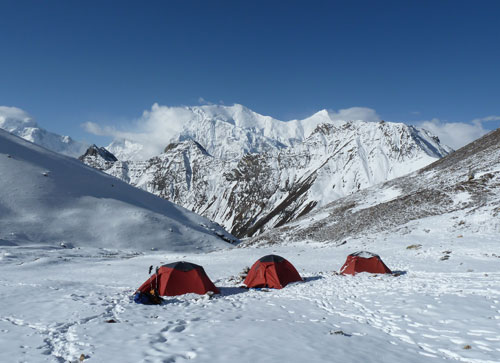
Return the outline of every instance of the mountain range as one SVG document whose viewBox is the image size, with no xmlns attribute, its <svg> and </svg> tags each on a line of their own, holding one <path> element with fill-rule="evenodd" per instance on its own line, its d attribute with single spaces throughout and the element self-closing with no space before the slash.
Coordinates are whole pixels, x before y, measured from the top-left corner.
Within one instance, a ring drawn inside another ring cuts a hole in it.
<svg viewBox="0 0 500 363">
<path fill-rule="evenodd" d="M 312 242 L 333 243 L 343 243 L 352 238 L 368 238 L 373 234 L 401 235 L 418 232 L 434 234 L 433 230 L 446 231 L 446 239 L 450 236 L 461 238 L 465 234 L 497 237 L 500 227 L 500 129 L 497 129 L 454 152 L 415 172 L 363 190 L 335 201 L 288 225 L 265 233 L 246 242 L 250 245 L 262 245 L 307 240 Z M 435 236 L 438 241 L 442 236 Z"/>
<path fill-rule="evenodd" d="M 211 106 L 185 107 L 181 114 L 181 126 L 165 143 L 163 152 L 143 160 L 137 160 L 148 145 L 126 139 L 116 140 L 105 149 L 93 145 L 80 158 L 84 163 L 175 203 L 215 221 L 237 237 L 251 237 L 271 228 L 279 227 L 337 199 L 374 185 L 409 173 L 427 165 L 452 151 L 449 147 L 442 145 L 437 137 L 424 130 L 400 123 L 384 122 L 367 122 L 360 120 L 340 120 L 325 109 L 303 120 L 281 121 L 258 114 L 240 105 L 228 106 Z M 154 106 L 152 112 L 159 112 L 158 106 Z M 166 117 L 165 122 L 173 120 Z"/>
</svg>

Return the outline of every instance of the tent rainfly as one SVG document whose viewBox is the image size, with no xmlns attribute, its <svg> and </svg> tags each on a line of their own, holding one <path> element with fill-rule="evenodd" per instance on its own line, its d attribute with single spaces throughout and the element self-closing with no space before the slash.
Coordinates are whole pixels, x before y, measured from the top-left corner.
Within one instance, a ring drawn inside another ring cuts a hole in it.
<svg viewBox="0 0 500 363">
<path fill-rule="evenodd" d="M 194 293 L 202 295 L 210 291 L 214 293 L 220 293 L 219 289 L 214 285 L 205 272 L 202 266 L 187 262 L 182 261 L 164 265 L 157 269 L 156 273 L 150 277 L 147 281 L 142 284 L 137 291 L 142 293 L 163 296 L 174 296 L 189 293 Z"/>
<path fill-rule="evenodd" d="M 254 263 L 244 281 L 245 285 L 250 288 L 259 288 L 264 287 L 280 289 L 292 282 L 303 280 L 293 265 L 281 256 L 273 255 L 268 255 L 261 258 Z"/>
<path fill-rule="evenodd" d="M 354 275 L 357 273 L 364 272 L 375 273 L 379 274 L 392 273 L 390 269 L 386 266 L 379 256 L 370 252 L 364 251 L 360 251 L 351 254 L 348 256 L 344 264 L 340 269 L 340 273 L 345 275 L 347 274 Z"/>
</svg>

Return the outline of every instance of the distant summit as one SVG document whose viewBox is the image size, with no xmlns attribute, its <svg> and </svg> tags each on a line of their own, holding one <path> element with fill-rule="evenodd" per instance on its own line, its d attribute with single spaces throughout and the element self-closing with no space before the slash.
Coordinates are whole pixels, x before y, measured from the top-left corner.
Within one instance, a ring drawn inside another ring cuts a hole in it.
<svg viewBox="0 0 500 363">
<path fill-rule="evenodd" d="M 93 145 L 89 147 L 83 156 L 79 158 L 80 160 L 86 156 L 98 156 L 104 159 L 104 160 L 114 162 L 118 160 L 115 156 L 106 149 L 103 147 L 99 147 L 94 144 Z"/>
<path fill-rule="evenodd" d="M 87 144 L 73 140 L 70 136 L 63 136 L 50 132 L 39 127 L 35 121 L 25 112 L 15 107 L 10 107 L 0 106 L 0 129 L 3 129 L 17 136 L 53 151 L 73 157 L 77 157 L 83 153 L 88 146 Z"/>
<path fill-rule="evenodd" d="M 165 138 L 159 138 L 165 144 L 155 150 L 151 148 L 150 140 L 143 140 L 139 137 L 135 139 L 115 139 L 107 148 L 120 160 L 144 160 L 160 153 L 167 143 L 179 142 L 189 139 L 195 140 L 206 149 L 209 154 L 224 160 L 236 160 L 249 153 L 259 153 L 286 148 L 302 141 L 311 134 L 317 125 L 324 123 L 342 124 L 346 122 L 331 116 L 327 110 L 322 110 L 303 120 L 281 121 L 277 119 L 257 113 L 242 105 L 236 104 L 232 106 L 214 105 L 183 107 L 168 107 L 155 104 L 150 111 L 145 112 L 145 117 L 154 118 L 155 126 L 164 125 L 169 132 L 165 132 Z"/>
<path fill-rule="evenodd" d="M 111 153 L 103 147 L 99 147 L 94 144 L 89 147 L 85 153 L 78 158 L 80 160 L 86 164 L 91 166 L 99 170 L 106 170 L 110 168 L 118 159 Z"/>
</svg>

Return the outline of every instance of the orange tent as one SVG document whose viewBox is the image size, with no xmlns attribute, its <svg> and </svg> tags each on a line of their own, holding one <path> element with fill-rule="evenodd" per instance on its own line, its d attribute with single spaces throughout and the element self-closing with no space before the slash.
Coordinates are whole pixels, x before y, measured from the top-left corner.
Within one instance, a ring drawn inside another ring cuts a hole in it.
<svg viewBox="0 0 500 363">
<path fill-rule="evenodd" d="M 349 274 L 354 275 L 361 272 L 378 273 L 382 274 L 387 273 L 392 273 L 390 269 L 386 266 L 379 256 L 370 252 L 360 251 L 349 255 L 340 270 L 340 274 Z"/>
<path fill-rule="evenodd" d="M 189 293 L 204 294 L 210 291 L 216 293 L 220 293 L 219 289 L 211 281 L 201 266 L 187 262 L 177 262 L 161 266 L 154 275 L 153 275 L 136 290 L 143 293 L 150 293 L 153 289 L 159 296 L 174 296 Z"/>
<path fill-rule="evenodd" d="M 275 255 L 268 255 L 261 258 L 254 263 L 244 281 L 245 285 L 250 288 L 257 288 L 264 287 L 280 289 L 292 282 L 303 280 L 297 271 L 291 263 L 282 257 Z"/>
</svg>

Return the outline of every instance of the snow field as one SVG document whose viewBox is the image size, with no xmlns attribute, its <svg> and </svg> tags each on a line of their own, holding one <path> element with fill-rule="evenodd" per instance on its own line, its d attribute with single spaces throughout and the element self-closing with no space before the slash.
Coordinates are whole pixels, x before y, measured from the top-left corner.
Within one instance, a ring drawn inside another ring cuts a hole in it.
<svg viewBox="0 0 500 363">
<path fill-rule="evenodd" d="M 202 254 L 155 253 L 147 254 L 87 248 L 75 249 L 8 246 L 0 247 L 0 292 L 3 302 L 0 308 L 0 362 L 77 361 L 82 353 L 89 362 L 182 362 L 187 360 L 226 362 L 300 362 L 309 361 L 418 362 L 429 361 L 498 362 L 500 358 L 500 260 L 495 253 L 497 242 L 494 237 L 481 235 L 481 250 L 472 248 L 473 238 L 466 236 L 450 243 L 450 236 L 437 236 L 421 230 L 409 235 L 372 239 L 349 240 L 339 247 L 305 242 L 272 248 L 239 248 Z M 202 265 L 223 294 L 211 298 L 192 294 L 170 298 L 161 306 L 136 305 L 129 297 L 146 278 L 149 265 L 158 265 L 184 259 Z M 306 281 L 292 284 L 281 290 L 248 290 L 239 288 L 238 273 L 269 252 L 281 255 L 294 264 Z M 379 254 L 391 270 L 404 272 L 399 276 L 360 274 L 353 277 L 333 274 L 340 268 L 348 254 L 363 248 Z M 451 251 L 447 260 L 441 260 L 445 246 Z M 422 247 L 407 249 L 411 244 Z"/>
</svg>

